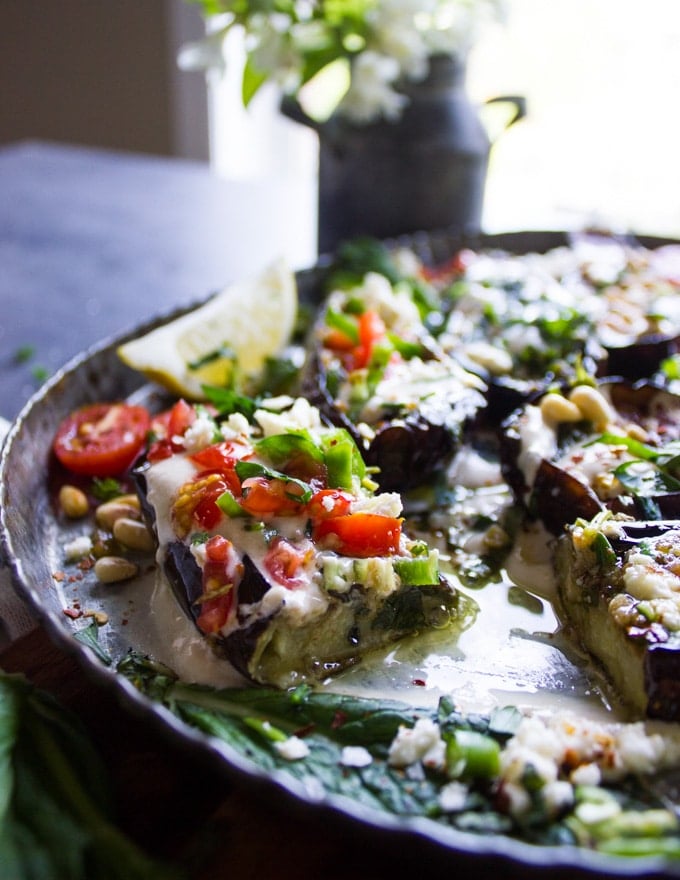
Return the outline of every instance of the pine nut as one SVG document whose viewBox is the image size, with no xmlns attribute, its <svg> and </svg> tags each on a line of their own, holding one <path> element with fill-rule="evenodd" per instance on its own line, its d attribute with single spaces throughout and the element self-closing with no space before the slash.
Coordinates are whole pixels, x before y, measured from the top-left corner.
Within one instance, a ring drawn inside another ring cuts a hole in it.
<svg viewBox="0 0 680 880">
<path fill-rule="evenodd" d="M 138 520 L 126 517 L 121 517 L 113 523 L 113 535 L 120 543 L 129 548 L 144 551 L 149 551 L 153 550 L 155 545 L 152 536 L 144 523 Z"/>
<path fill-rule="evenodd" d="M 126 494 L 113 499 L 98 506 L 95 512 L 95 518 L 98 525 L 111 531 L 116 520 L 125 517 L 133 519 L 139 519 L 140 515 L 140 507 L 139 498 L 134 494 Z"/>
<path fill-rule="evenodd" d="M 583 416 L 578 406 L 559 393 L 549 393 L 542 397 L 539 405 L 544 421 L 558 424 L 566 422 L 577 422 L 582 420 Z"/>
<path fill-rule="evenodd" d="M 114 583 L 130 579 L 138 574 L 138 566 L 133 562 L 123 557 L 111 556 L 105 556 L 97 560 L 94 567 L 95 574 L 99 581 L 103 583 Z"/>
<path fill-rule="evenodd" d="M 569 400 L 577 406 L 581 412 L 583 417 L 593 422 L 595 430 L 605 430 L 609 424 L 615 421 L 615 412 L 607 400 L 599 390 L 589 385 L 578 385 L 570 393 Z"/>
<path fill-rule="evenodd" d="M 86 610 L 83 614 L 83 618 L 91 618 L 95 622 L 97 626 L 101 627 L 107 624 L 109 620 L 109 616 L 106 612 L 99 610 Z"/>
<path fill-rule="evenodd" d="M 89 505 L 87 497 L 83 491 L 74 486 L 66 484 L 60 489 L 58 498 L 60 507 L 67 518 L 76 519 L 84 517 L 89 512 Z"/>
</svg>

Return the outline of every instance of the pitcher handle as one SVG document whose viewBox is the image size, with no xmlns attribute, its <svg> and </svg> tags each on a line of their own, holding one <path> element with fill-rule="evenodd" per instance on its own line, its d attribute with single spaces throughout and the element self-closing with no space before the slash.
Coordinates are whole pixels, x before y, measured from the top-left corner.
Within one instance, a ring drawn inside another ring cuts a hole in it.
<svg viewBox="0 0 680 880">
<path fill-rule="evenodd" d="M 527 102 L 525 96 L 515 95 L 505 95 L 491 98 L 483 102 L 485 106 L 493 104 L 507 103 L 513 105 L 515 109 L 514 113 L 505 124 L 502 130 L 505 131 L 517 122 L 527 116 Z"/>
</svg>

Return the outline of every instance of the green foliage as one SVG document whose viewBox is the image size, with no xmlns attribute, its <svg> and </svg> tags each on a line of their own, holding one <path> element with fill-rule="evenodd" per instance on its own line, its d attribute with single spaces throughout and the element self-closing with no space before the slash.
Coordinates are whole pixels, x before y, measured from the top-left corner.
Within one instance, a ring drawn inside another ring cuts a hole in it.
<svg viewBox="0 0 680 880">
<path fill-rule="evenodd" d="M 50 697 L 31 686 L 23 677 L 0 674 L 0 873 L 9 880 L 41 880 L 47 878 L 68 880 L 178 880 L 177 871 L 154 862 L 125 837 L 114 822 L 112 800 L 105 767 L 80 724 Z"/>
</svg>

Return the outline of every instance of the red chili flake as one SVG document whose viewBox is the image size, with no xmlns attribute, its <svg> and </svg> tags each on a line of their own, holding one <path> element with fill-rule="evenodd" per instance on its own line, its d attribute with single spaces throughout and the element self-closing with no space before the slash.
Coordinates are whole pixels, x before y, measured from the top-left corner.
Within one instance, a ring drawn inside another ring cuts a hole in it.
<svg viewBox="0 0 680 880">
<path fill-rule="evenodd" d="M 422 679 L 415 679 L 411 681 L 414 686 L 422 687 L 426 687 L 426 681 Z"/>
<path fill-rule="evenodd" d="M 301 738 L 312 733 L 316 728 L 316 723 L 310 723 L 309 724 L 295 731 L 295 735 Z"/>
<path fill-rule="evenodd" d="M 91 557 L 87 557 L 83 559 L 78 563 L 78 568 L 84 571 L 90 570 L 94 567 L 95 561 Z"/>
<path fill-rule="evenodd" d="M 78 619 L 82 617 L 83 613 L 80 609 L 72 608 L 66 608 L 62 610 L 64 614 L 71 619 Z"/>
<path fill-rule="evenodd" d="M 347 714 L 341 711 L 337 711 L 334 716 L 330 726 L 334 730 L 338 729 L 346 723 L 347 719 Z"/>
<path fill-rule="evenodd" d="M 59 583 L 64 581 L 66 576 L 64 572 L 62 571 L 57 571 L 52 574 L 53 579 Z"/>
</svg>

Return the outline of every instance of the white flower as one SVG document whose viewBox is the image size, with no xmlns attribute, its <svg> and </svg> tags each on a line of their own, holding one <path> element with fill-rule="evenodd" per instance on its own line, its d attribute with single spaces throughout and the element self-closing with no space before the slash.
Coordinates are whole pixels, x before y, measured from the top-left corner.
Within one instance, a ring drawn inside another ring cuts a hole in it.
<svg viewBox="0 0 680 880">
<path fill-rule="evenodd" d="M 293 44 L 289 31 L 289 23 L 286 16 L 273 14 L 269 17 L 262 15 L 253 16 L 253 23 L 249 31 L 249 38 L 246 42 L 251 44 L 251 60 L 254 68 L 271 77 L 286 91 L 293 91 L 300 85 L 300 73 L 303 62 L 302 57 Z"/>
<path fill-rule="evenodd" d="M 221 73 L 225 70 L 224 43 L 225 34 L 223 30 L 218 30 L 201 40 L 186 43 L 180 49 L 177 60 L 179 68 L 184 71 L 198 71 L 203 72 L 211 70 Z"/>
<path fill-rule="evenodd" d="M 358 125 L 382 119 L 394 120 L 400 116 L 408 101 L 397 85 L 401 79 L 423 79 L 427 74 L 429 56 L 440 53 L 465 55 L 477 36 L 481 26 L 492 19 L 501 19 L 505 0 L 358 0 L 351 4 L 332 4 L 331 13 L 313 0 L 294 0 L 288 7 L 265 11 L 263 5 L 246 3 L 226 13 L 208 16 L 214 30 L 204 40 L 184 46 L 180 51 L 179 64 L 184 69 L 224 69 L 223 42 L 233 27 L 244 29 L 249 60 L 249 72 L 254 69 L 262 74 L 263 80 L 274 80 L 286 94 L 300 98 L 304 91 L 310 61 L 315 62 L 322 51 L 330 69 L 338 61 L 352 67 L 349 90 L 338 106 L 340 113 Z M 330 76 L 326 81 L 334 106 L 338 97 L 337 82 Z M 251 77 L 246 91 L 250 99 L 260 85 L 256 77 Z"/>
<path fill-rule="evenodd" d="M 364 124 L 376 121 L 382 116 L 390 120 L 398 118 L 409 99 L 397 92 L 392 85 L 398 77 L 400 72 L 399 64 L 396 59 L 368 50 L 355 57 L 352 67 L 352 75 L 349 89 L 339 106 L 338 112 L 357 123 Z"/>
</svg>

